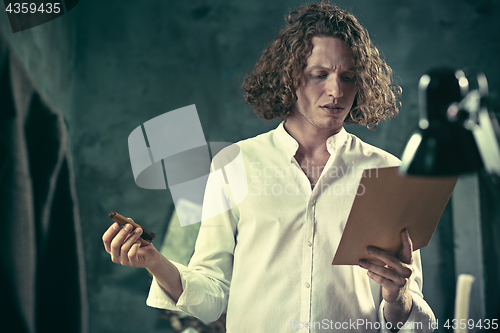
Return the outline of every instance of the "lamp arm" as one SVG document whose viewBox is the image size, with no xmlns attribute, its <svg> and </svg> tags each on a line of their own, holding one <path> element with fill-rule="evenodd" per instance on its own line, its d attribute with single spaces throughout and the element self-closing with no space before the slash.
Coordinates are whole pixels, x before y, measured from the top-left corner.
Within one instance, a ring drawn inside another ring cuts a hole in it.
<svg viewBox="0 0 500 333">
<path fill-rule="evenodd" d="M 487 173 L 496 177 L 500 177 L 500 127 L 497 119 L 493 113 L 488 110 L 488 98 L 489 94 L 487 81 L 485 75 L 480 72 L 468 78 L 461 72 L 463 76 L 459 81 L 465 79 L 464 88 L 470 89 L 469 84 L 473 82 L 476 86 L 475 89 L 471 89 L 464 97 L 460 103 L 453 103 L 448 109 L 447 115 L 450 121 L 463 121 L 463 126 L 472 132 L 484 165 L 484 167 Z"/>
<path fill-rule="evenodd" d="M 474 126 L 473 133 L 476 142 L 486 170 L 489 174 L 500 177 L 500 145 L 499 141 L 500 133 L 500 128 L 497 119 L 493 113 L 490 113 L 486 107 L 482 106 L 478 112 L 478 126 Z"/>
</svg>

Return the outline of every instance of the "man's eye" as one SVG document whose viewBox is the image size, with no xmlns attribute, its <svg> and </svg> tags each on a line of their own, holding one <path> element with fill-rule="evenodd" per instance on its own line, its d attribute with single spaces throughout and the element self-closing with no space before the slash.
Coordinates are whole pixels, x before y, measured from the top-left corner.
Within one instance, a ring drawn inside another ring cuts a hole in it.
<svg viewBox="0 0 500 333">
<path fill-rule="evenodd" d="M 347 76 L 343 76 L 343 79 L 348 82 L 351 82 L 356 81 L 354 80 L 356 79 L 354 75 L 353 77 Z"/>
<path fill-rule="evenodd" d="M 315 78 L 325 78 L 328 76 L 325 74 L 318 74 L 313 76 L 317 77 Z"/>
</svg>

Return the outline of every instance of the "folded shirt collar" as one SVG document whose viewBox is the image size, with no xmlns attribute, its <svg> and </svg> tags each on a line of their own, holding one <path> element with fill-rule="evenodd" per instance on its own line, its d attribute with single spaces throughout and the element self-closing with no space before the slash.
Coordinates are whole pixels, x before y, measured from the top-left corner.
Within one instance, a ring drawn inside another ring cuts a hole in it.
<svg viewBox="0 0 500 333">
<path fill-rule="evenodd" d="M 290 159 L 295 155 L 299 147 L 298 142 L 285 130 L 284 126 L 285 120 L 278 125 L 275 131 L 275 135 L 277 139 L 284 147 L 285 151 Z M 348 137 L 347 131 L 343 128 L 337 133 L 329 137 L 326 142 L 327 150 L 332 156 L 335 151 L 344 145 Z"/>
</svg>

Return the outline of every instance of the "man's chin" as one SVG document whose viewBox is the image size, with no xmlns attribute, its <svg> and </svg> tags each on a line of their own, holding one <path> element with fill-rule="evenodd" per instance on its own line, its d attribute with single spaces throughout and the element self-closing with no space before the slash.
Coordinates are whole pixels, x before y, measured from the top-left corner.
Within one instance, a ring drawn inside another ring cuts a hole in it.
<svg viewBox="0 0 500 333">
<path fill-rule="evenodd" d="M 334 134 L 341 130 L 345 117 L 304 117 L 302 114 L 302 122 L 299 121 L 298 124 L 303 123 L 298 126 L 308 126 L 305 124 L 308 124 L 315 128 L 319 130 L 331 132 Z M 292 122 L 300 119 L 296 118 L 298 119 L 289 118 L 288 120 Z M 307 122 L 303 122 L 304 119 Z"/>
<path fill-rule="evenodd" d="M 331 119 L 327 121 L 316 122 L 316 127 L 320 129 L 338 132 L 342 128 L 343 124 L 343 120 L 339 119 L 336 119 L 332 121 L 332 119 Z"/>
</svg>

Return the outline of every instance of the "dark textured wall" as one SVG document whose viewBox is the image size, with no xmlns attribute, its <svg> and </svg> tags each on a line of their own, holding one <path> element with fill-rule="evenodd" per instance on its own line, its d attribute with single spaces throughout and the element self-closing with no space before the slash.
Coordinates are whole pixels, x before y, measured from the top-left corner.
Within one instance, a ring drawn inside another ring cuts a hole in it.
<svg viewBox="0 0 500 333">
<path fill-rule="evenodd" d="M 109 225 L 106 213 L 115 210 L 132 217 L 160 235 L 157 244 L 161 243 L 173 206 L 169 191 L 144 190 L 135 185 L 128 156 L 127 137 L 131 131 L 146 120 L 183 106 L 196 104 L 207 141 L 237 141 L 268 130 L 276 125 L 259 120 L 244 103 L 239 86 L 246 72 L 250 70 L 264 48 L 284 24 L 284 16 L 291 9 L 301 5 L 301 1 L 161 1 L 106 1 L 82 0 L 73 11 L 56 20 L 23 32 L 12 34 L 5 13 L 0 14 L 1 29 L 23 61 L 48 101 L 65 116 L 68 125 L 85 241 L 92 333 L 131 332 L 165 332 L 166 324 L 156 319 L 161 313 L 144 305 L 150 279 L 144 270 L 117 266 L 111 262 L 101 243 L 101 235 Z M 418 121 L 417 86 L 419 77 L 432 67 L 445 65 L 456 68 L 472 66 L 483 70 L 487 76 L 496 102 L 500 88 L 500 19 L 500 3 L 492 0 L 401 1 L 387 0 L 379 1 L 336 1 L 340 7 L 351 10 L 368 29 L 372 38 L 394 70 L 396 82 L 403 87 L 403 107 L 399 116 L 373 131 L 352 127 L 348 129 L 367 141 L 400 157 L 405 141 Z M 451 315 L 453 291 L 448 280 L 454 278 L 449 251 L 449 216 L 448 212 L 430 246 L 422 251 L 424 266 L 424 294 L 440 319 Z"/>
</svg>

